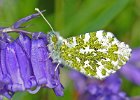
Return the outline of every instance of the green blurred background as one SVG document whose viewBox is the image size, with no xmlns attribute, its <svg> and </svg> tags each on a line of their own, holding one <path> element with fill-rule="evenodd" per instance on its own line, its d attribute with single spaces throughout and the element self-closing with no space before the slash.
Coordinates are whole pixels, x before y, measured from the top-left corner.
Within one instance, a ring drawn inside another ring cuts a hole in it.
<svg viewBox="0 0 140 100">
<path fill-rule="evenodd" d="M 60 32 L 60 34 L 66 38 L 72 36 L 78 35 L 79 34 L 83 34 L 87 32 L 95 31 L 103 29 L 104 30 L 113 32 L 118 39 L 119 37 L 119 40 L 123 41 L 129 44 L 132 48 L 139 47 L 140 45 L 140 0 L 0 0 L 0 26 L 9 26 L 19 19 L 31 14 L 35 13 L 37 12 L 33 9 L 37 7 L 41 10 L 47 10 L 44 14 L 45 16 L 49 21 L 55 30 L 56 31 Z M 61 69 L 61 76 L 60 74 L 61 81 L 65 88 L 64 91 L 64 96 L 62 97 L 56 97 L 52 90 L 50 89 L 41 89 L 41 91 L 34 95 L 24 92 L 16 93 L 13 99 L 14 100 L 32 100 L 30 99 L 37 100 L 76 100 L 77 98 L 73 83 L 70 79 L 66 73 L 70 70 L 66 68 L 62 68 L 64 69 Z M 39 17 L 23 25 L 25 26 L 27 25 L 31 25 L 23 30 L 33 31 L 32 32 L 38 31 L 36 32 L 41 31 L 46 33 L 51 30 L 44 20 L 40 17 Z M 123 79 L 123 83 L 122 88 L 126 93 L 127 91 L 128 96 L 136 96 L 140 95 L 140 87 L 130 82 L 125 79 Z M 12 35 L 15 37 L 16 35 L 17 34 Z"/>
</svg>

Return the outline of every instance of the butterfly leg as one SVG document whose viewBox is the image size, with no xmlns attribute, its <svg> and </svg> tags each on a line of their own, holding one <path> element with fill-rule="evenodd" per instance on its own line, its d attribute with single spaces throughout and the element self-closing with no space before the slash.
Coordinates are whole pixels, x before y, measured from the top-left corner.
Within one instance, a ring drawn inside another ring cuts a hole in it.
<svg viewBox="0 0 140 100">
<path fill-rule="evenodd" d="M 59 62 L 55 68 L 55 72 L 56 72 L 60 64 Z"/>
</svg>

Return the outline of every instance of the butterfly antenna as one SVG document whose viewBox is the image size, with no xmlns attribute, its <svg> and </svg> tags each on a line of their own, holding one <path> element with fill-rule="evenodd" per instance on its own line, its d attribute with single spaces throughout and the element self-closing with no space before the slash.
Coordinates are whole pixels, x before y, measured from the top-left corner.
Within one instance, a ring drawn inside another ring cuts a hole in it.
<svg viewBox="0 0 140 100">
<path fill-rule="evenodd" d="M 43 17 L 43 18 L 49 26 L 53 32 L 54 33 L 55 33 L 53 28 L 49 22 L 44 16 L 41 11 L 37 8 L 34 9 Z"/>
</svg>

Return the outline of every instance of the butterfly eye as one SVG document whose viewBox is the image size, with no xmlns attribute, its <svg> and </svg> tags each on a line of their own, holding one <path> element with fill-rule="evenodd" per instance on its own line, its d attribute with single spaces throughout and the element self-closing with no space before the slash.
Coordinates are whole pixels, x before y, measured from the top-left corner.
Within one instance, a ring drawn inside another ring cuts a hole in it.
<svg viewBox="0 0 140 100">
<path fill-rule="evenodd" d="M 58 40 L 59 39 L 55 36 L 51 36 L 53 37 L 51 38 L 53 43 L 56 44 Z"/>
</svg>

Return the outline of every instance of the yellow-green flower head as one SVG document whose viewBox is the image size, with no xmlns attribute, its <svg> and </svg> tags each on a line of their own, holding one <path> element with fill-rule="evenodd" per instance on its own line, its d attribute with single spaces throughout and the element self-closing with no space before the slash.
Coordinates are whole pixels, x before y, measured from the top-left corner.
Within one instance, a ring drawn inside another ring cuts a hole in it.
<svg viewBox="0 0 140 100">
<path fill-rule="evenodd" d="M 102 30 L 99 30 L 101 31 L 87 33 L 77 36 L 68 38 L 66 39 L 62 38 L 58 33 L 50 33 L 51 35 L 49 41 L 50 39 L 50 43 L 48 46 L 51 53 L 51 56 L 54 62 L 57 62 L 63 64 L 81 72 L 82 73 L 88 76 L 93 77 L 100 79 L 103 79 L 108 76 L 112 73 L 114 73 L 124 65 L 128 60 L 130 56 L 131 52 L 131 50 L 128 45 L 123 42 L 121 42 L 110 32 L 106 32 Z"/>
</svg>

